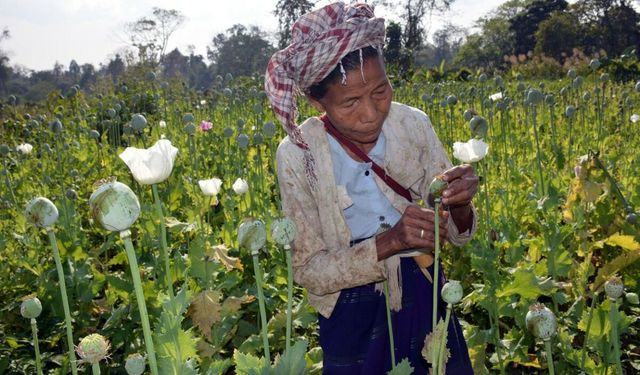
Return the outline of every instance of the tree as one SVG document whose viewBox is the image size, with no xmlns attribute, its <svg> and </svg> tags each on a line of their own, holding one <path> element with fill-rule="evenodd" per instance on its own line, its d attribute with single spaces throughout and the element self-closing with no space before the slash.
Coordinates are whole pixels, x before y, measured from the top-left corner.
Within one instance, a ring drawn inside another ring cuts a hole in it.
<svg viewBox="0 0 640 375">
<path fill-rule="evenodd" d="M 95 67 L 91 64 L 88 63 L 81 66 L 81 73 L 80 77 L 79 84 L 84 90 L 96 82 L 96 72 Z"/>
<path fill-rule="evenodd" d="M 128 35 L 132 45 L 137 48 L 140 60 L 144 63 L 149 63 L 155 66 L 164 56 L 171 35 L 182 25 L 186 18 L 180 11 L 172 9 L 170 10 L 154 7 L 150 16 L 141 18 L 134 22 L 129 23 L 125 26 L 125 30 Z"/>
<path fill-rule="evenodd" d="M 278 44 L 279 50 L 284 48 L 291 42 L 291 28 L 294 22 L 302 15 L 308 12 L 312 9 L 313 5 L 309 0 L 278 0 L 273 14 L 278 17 L 278 33 L 279 39 Z"/>
<path fill-rule="evenodd" d="M 9 64 L 9 58 L 7 55 L 7 53 L 0 49 L 0 93 L 6 92 L 7 88 L 7 84 L 11 71 Z M 8 28 L 4 28 L 0 34 L 0 42 L 5 39 L 10 38 L 10 33 Z"/>
<path fill-rule="evenodd" d="M 109 62 L 106 67 L 106 71 L 111 77 L 113 82 L 116 82 L 119 77 L 124 74 L 125 68 L 125 64 L 120 55 L 116 53 L 116 56 L 111 60 Z"/>
<path fill-rule="evenodd" d="M 76 82 L 81 72 L 81 68 L 74 58 L 72 59 L 69 64 L 68 72 L 70 77 L 73 82 Z"/>
<path fill-rule="evenodd" d="M 561 63 L 564 56 L 570 55 L 573 48 L 581 46 L 579 24 L 577 18 L 573 14 L 566 12 L 554 12 L 550 18 L 541 22 L 535 34 L 535 38 L 536 42 L 534 52 L 537 54 L 544 54 L 555 59 Z"/>
<path fill-rule="evenodd" d="M 566 9 L 569 4 L 564 0 L 537 0 L 527 5 L 525 10 L 511 19 L 511 29 L 515 35 L 515 54 L 525 54 L 534 50 L 535 44 L 535 34 L 541 22 L 549 18 L 554 11 L 562 11 Z"/>
<path fill-rule="evenodd" d="M 222 33 L 215 36 L 211 44 L 207 49 L 207 56 L 215 65 L 217 69 L 217 73 L 223 75 L 230 72 L 233 76 L 249 76 L 255 73 L 263 73 L 266 68 L 268 60 L 274 51 L 273 46 L 265 39 L 264 34 L 257 26 L 251 26 L 249 30 L 244 25 L 237 24 L 229 28 L 223 35 Z"/>
<path fill-rule="evenodd" d="M 404 0 L 402 7 L 403 12 L 401 17 L 404 21 L 405 25 L 403 36 L 405 49 L 414 50 L 420 48 L 425 37 L 424 33 L 423 20 L 427 14 L 436 11 L 446 11 L 455 0 Z"/>
<path fill-rule="evenodd" d="M 443 61 L 452 62 L 453 58 L 457 53 L 467 36 L 467 32 L 464 28 L 448 23 L 439 30 L 434 33 L 433 38 L 434 53 L 433 60 L 434 58 L 433 64 L 438 65 Z"/>
<path fill-rule="evenodd" d="M 499 17 L 493 18 L 483 18 L 478 21 L 476 25 L 481 29 L 481 31 L 468 37 L 459 50 L 453 61 L 458 65 L 473 67 L 496 68 L 504 65 L 504 56 L 512 54 L 514 48 L 513 43 L 513 33 L 510 28 L 510 20 Z"/>
<path fill-rule="evenodd" d="M 173 50 L 167 54 L 163 60 L 162 64 L 163 68 L 163 72 L 166 77 L 187 77 L 189 73 L 189 58 L 181 54 L 177 47 Z"/>
<path fill-rule="evenodd" d="M 402 29 L 399 23 L 392 21 L 387 24 L 385 35 L 385 48 L 384 53 L 385 61 L 389 64 L 404 70 L 408 68 L 408 60 L 402 44 Z"/>
</svg>

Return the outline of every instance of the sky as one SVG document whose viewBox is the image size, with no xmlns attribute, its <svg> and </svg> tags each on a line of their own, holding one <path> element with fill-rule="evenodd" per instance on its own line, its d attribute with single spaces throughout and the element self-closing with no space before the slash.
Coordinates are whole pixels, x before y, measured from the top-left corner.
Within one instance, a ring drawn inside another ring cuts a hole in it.
<svg viewBox="0 0 640 375">
<path fill-rule="evenodd" d="M 73 58 L 80 64 L 91 63 L 97 67 L 108 62 L 110 58 L 127 46 L 127 40 L 124 31 L 125 24 L 151 14 L 152 7 L 178 10 L 188 18 L 170 39 L 168 52 L 177 46 L 183 54 L 188 54 L 188 46 L 194 46 L 194 53 L 206 56 L 206 49 L 215 35 L 223 32 L 235 24 L 256 25 L 268 32 L 276 32 L 278 19 L 272 14 L 278 0 L 107 0 L 0 0 L 0 30 L 8 27 L 11 38 L 1 41 L 0 48 L 8 53 L 11 65 L 18 65 L 35 70 L 52 69 L 56 61 L 67 68 Z M 458 26 L 473 27 L 473 22 L 505 1 L 501 0 L 456 0 L 450 11 L 443 15 L 433 16 L 426 20 L 425 25 L 432 34 L 448 21 Z M 378 7 L 375 14 L 390 20 L 398 20 L 399 13 L 393 9 Z M 317 7 L 329 4 L 331 0 L 316 0 Z"/>
</svg>

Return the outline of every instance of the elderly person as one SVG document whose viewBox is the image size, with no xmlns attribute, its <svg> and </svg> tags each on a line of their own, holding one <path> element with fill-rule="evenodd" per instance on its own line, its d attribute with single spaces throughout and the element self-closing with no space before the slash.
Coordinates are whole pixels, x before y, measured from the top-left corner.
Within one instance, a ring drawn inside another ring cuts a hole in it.
<svg viewBox="0 0 640 375">
<path fill-rule="evenodd" d="M 452 167 L 428 117 L 422 111 L 392 101 L 393 94 L 383 63 L 384 19 L 375 18 L 370 6 L 335 3 L 302 16 L 292 27 L 292 44 L 272 56 L 266 72 L 265 87 L 273 109 L 289 135 L 280 144 L 277 154 L 278 176 L 284 213 L 297 224 L 298 235 L 293 245 L 294 280 L 308 290 L 309 301 L 319 312 L 319 341 L 324 353 L 323 366 L 325 374 L 384 374 L 392 368 L 383 282 L 388 281 L 395 359 L 408 358 L 417 374 L 427 374 L 430 366 L 421 355 L 426 335 L 432 331 L 432 295 L 433 259 L 430 252 L 435 248 L 435 213 L 430 205 L 429 184 L 438 174 L 449 184 L 441 199 L 446 209 L 440 213 L 440 233 L 454 245 L 465 244 L 475 230 L 475 212 L 470 202 L 477 189 L 478 179 L 470 165 Z M 448 328 L 448 348 L 450 355 L 446 368 L 449 374 L 473 374 L 460 324 L 454 316 Z M 297 127 L 296 96 L 301 92 L 323 116 L 309 118 Z M 430 207 L 416 205 L 420 199 Z M 439 286 L 445 282 L 440 274 Z M 439 312 L 446 311 L 442 302 Z"/>
</svg>

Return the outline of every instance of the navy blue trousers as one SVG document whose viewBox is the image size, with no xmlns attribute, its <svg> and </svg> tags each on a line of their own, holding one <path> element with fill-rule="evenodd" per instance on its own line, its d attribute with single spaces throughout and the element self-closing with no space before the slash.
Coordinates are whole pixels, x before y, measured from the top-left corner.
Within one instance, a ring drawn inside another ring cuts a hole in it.
<svg viewBox="0 0 640 375">
<path fill-rule="evenodd" d="M 391 362 L 385 300 L 384 295 L 375 291 L 374 283 L 342 290 L 332 315 L 327 319 L 319 314 L 320 342 L 324 354 L 323 365 L 323 374 L 327 375 L 386 374 L 391 368 Z M 430 366 L 421 355 L 426 335 L 432 331 L 432 295 L 433 287 L 412 258 L 401 258 L 402 286 L 402 310 L 392 313 L 392 321 L 396 362 L 408 358 L 414 368 L 414 375 L 428 374 Z M 473 373 L 466 345 L 458 319 L 452 314 L 448 329 L 448 341 L 447 346 L 451 355 L 446 366 L 446 374 L 465 375 Z M 446 305 L 439 297 L 438 320 L 443 319 L 446 311 Z M 444 277 L 440 271 L 439 290 L 444 282 Z M 428 271 L 433 275 L 432 266 Z"/>
</svg>

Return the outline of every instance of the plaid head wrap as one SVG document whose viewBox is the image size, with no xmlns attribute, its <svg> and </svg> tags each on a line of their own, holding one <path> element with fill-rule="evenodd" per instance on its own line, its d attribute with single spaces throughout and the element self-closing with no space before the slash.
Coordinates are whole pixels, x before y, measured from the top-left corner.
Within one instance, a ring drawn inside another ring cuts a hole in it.
<svg viewBox="0 0 640 375">
<path fill-rule="evenodd" d="M 265 76 L 265 90 L 275 114 L 294 143 L 304 151 L 305 171 L 313 189 L 317 180 L 314 170 L 314 161 L 296 123 L 298 115 L 296 100 L 296 96 L 309 87 L 325 78 L 349 52 L 369 46 L 380 48 L 384 45 L 384 19 L 375 17 L 370 5 L 364 4 L 346 5 L 340 1 L 301 16 L 292 26 L 292 43 L 286 48 L 275 53 L 270 59 Z"/>
</svg>

